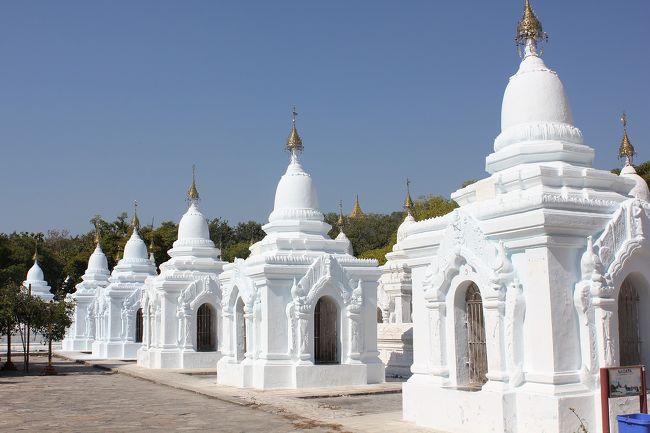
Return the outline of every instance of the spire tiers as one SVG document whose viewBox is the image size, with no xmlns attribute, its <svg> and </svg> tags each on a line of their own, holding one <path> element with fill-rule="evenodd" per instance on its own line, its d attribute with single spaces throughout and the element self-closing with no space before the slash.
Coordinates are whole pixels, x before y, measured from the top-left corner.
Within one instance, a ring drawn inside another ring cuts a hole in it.
<svg viewBox="0 0 650 433">
<path fill-rule="evenodd" d="M 350 218 L 354 219 L 363 217 L 365 215 L 364 214 L 360 206 L 358 193 L 357 195 L 356 193 L 355 202 L 352 211 L 350 215 Z"/>
<path fill-rule="evenodd" d="M 195 165 L 193 165 L 192 168 L 192 183 L 187 193 L 187 198 L 190 203 L 194 203 L 198 202 L 200 198 L 198 190 L 196 186 L 195 175 Z"/>
<path fill-rule="evenodd" d="M 631 143 L 627 131 L 627 118 L 625 113 L 623 113 L 620 120 L 623 126 L 624 131 L 624 135 L 622 139 L 621 144 L 619 148 L 619 159 L 625 159 L 626 165 L 633 165 L 633 159 L 636 153 L 634 147 Z"/>
<path fill-rule="evenodd" d="M 411 211 L 414 205 L 414 204 L 410 195 L 410 181 L 407 177 L 406 184 L 407 188 L 407 192 L 405 200 L 404 207 L 409 215 L 410 213 L 411 215 Z"/>
<path fill-rule="evenodd" d="M 304 148 L 301 137 L 299 135 L 296 128 L 296 118 L 298 114 L 294 105 L 292 112 L 292 128 L 286 143 L 286 148 L 291 154 L 293 159 L 296 155 L 302 152 Z"/>
<path fill-rule="evenodd" d="M 137 201 L 134 201 L 134 215 L 132 220 L 131 225 L 134 230 L 134 231 L 138 231 L 140 228 L 140 222 L 137 213 L 137 209 L 138 205 Z"/>
<path fill-rule="evenodd" d="M 529 0 L 525 0 L 524 11 L 523 15 L 517 26 L 515 42 L 519 49 L 524 48 L 523 58 L 531 55 L 538 56 L 537 49 L 538 42 L 545 41 L 548 39 L 547 35 L 543 30 L 542 25 L 531 6 Z"/>
</svg>

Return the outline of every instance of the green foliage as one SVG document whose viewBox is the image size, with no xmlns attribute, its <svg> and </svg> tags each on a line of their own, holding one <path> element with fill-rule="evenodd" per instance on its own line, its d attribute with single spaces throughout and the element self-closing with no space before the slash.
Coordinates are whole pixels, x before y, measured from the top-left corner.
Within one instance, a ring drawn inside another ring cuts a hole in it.
<svg viewBox="0 0 650 433">
<path fill-rule="evenodd" d="M 63 301 L 44 303 L 44 301 L 38 314 L 38 320 L 31 324 L 32 328 L 43 336 L 46 342 L 50 337 L 54 341 L 59 341 L 63 339 L 67 329 L 72 323 L 72 318 L 74 311 L 74 302 L 63 300 Z"/>
</svg>

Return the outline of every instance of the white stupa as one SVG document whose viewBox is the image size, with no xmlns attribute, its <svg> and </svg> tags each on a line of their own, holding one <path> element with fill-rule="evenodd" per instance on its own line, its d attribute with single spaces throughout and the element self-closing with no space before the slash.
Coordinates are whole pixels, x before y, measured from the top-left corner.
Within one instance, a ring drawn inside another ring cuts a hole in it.
<svg viewBox="0 0 650 433">
<path fill-rule="evenodd" d="M 640 342 L 647 340 L 650 325 L 650 247 L 648 239 L 650 205 L 635 188 L 644 189 L 637 180 L 591 167 L 595 151 L 584 143 L 581 131 L 574 126 L 568 101 L 559 76 L 545 65 L 536 46 L 546 35 L 527 0 L 524 13 L 516 36 L 524 54 L 518 72 L 510 79 L 503 98 L 501 130 L 485 163 L 490 176 L 451 194 L 460 207 L 443 217 L 413 222 L 404 227 L 392 254 L 411 269 L 413 298 L 413 326 L 414 358 L 412 375 L 403 388 L 404 418 L 443 432 L 535 432 L 562 433 L 582 430 L 572 409 L 585 421 L 588 431 L 601 431 L 599 368 L 619 365 L 650 364 L 650 348 Z M 638 412 L 637 399 L 624 411 Z"/>
<path fill-rule="evenodd" d="M 97 293 L 95 312 L 98 319 L 98 326 L 96 330 L 97 337 L 92 346 L 93 357 L 103 359 L 135 359 L 137 351 L 142 344 L 143 326 L 142 312 L 140 308 L 141 292 L 146 278 L 156 274 L 155 264 L 149 259 L 146 245 L 140 237 L 138 233 L 140 225 L 136 211 L 132 223 L 132 235 L 125 245 L 123 257 L 114 268 L 109 278 L 109 285 Z"/>
<path fill-rule="evenodd" d="M 69 296 L 75 303 L 75 310 L 71 327 L 69 328 L 66 336 L 62 343 L 62 347 L 64 351 L 88 351 L 92 350 L 92 344 L 95 339 L 95 297 L 97 292 L 108 285 L 110 273 L 108 266 L 107 258 L 101 248 L 99 235 L 99 231 L 96 231 L 96 247 L 89 259 L 87 268 L 82 278 L 82 282 L 76 285 L 76 291 Z"/>
<path fill-rule="evenodd" d="M 223 324 L 220 336 L 222 357 L 218 364 L 217 381 L 222 384 L 262 389 L 277 388 L 296 388 L 362 384 L 384 382 L 384 370 L 376 348 L 376 290 L 379 273 L 376 261 L 356 259 L 350 253 L 350 242 L 344 236 L 334 240 L 327 235 L 330 226 L 324 222 L 311 176 L 305 172 L 297 158 L 303 147 L 296 129 L 294 111 L 294 123 L 286 146 L 291 154 L 289 166 L 277 185 L 274 208 L 264 229 L 267 236 L 250 247 L 251 255 L 245 260 L 239 259 L 225 266 L 220 278 L 222 285 Z"/>
<path fill-rule="evenodd" d="M 221 319 L 221 290 L 217 279 L 225 263 L 220 260 L 220 251 L 210 239 L 208 223 L 198 207 L 199 195 L 193 175 L 192 184 L 188 192 L 189 208 L 181 219 L 178 229 L 178 238 L 169 252 L 170 260 L 160 265 L 160 275 L 146 279 L 141 302 L 144 324 L 144 332 L 143 343 L 137 354 L 138 365 L 150 368 L 215 368 L 220 357 L 218 335 Z"/>
<path fill-rule="evenodd" d="M 45 279 L 44 274 L 38 262 L 38 251 L 36 250 L 33 257 L 34 263 L 32 267 L 28 271 L 26 279 L 23 283 L 23 286 L 26 291 L 31 289 L 32 295 L 39 297 L 45 301 L 50 301 L 53 299 L 53 295 L 50 291 L 50 287 Z"/>
</svg>

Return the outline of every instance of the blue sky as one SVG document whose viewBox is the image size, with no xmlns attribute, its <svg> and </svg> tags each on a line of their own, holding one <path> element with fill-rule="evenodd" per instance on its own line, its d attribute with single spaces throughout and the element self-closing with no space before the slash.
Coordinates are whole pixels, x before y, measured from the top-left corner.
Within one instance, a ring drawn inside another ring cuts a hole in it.
<svg viewBox="0 0 650 433">
<path fill-rule="evenodd" d="M 405 177 L 411 177 L 413 195 L 436 194 L 448 196 L 465 180 L 485 177 L 484 160 L 499 132 L 501 100 L 509 76 L 515 73 L 519 60 L 512 40 L 524 1 L 280 1 L 87 1 L 0 1 L 0 196 L 3 202 L 0 231 L 44 231 L 53 227 L 79 233 L 90 230 L 89 219 L 97 213 L 110 220 L 138 199 L 142 221 L 178 220 L 186 208 L 184 197 L 191 178 L 191 165 L 196 164 L 202 210 L 209 217 L 221 216 L 233 222 L 251 219 L 265 223 L 272 208 L 275 187 L 288 162 L 283 146 L 289 131 L 291 105 L 299 107 L 298 125 L 305 147 L 302 163 L 315 179 L 323 211 L 335 211 L 340 198 L 349 212 L 356 192 L 366 212 L 389 212 L 402 206 Z M 628 111 L 630 136 L 641 162 L 650 159 L 650 87 L 646 42 L 650 8 L 648 0 L 596 2 L 589 0 L 532 0 L 549 38 L 543 58 L 560 75 L 569 96 L 576 125 L 582 129 L 588 144 L 596 149 L 596 168 L 617 167 L 616 150 L 621 137 L 620 111 Z"/>
</svg>

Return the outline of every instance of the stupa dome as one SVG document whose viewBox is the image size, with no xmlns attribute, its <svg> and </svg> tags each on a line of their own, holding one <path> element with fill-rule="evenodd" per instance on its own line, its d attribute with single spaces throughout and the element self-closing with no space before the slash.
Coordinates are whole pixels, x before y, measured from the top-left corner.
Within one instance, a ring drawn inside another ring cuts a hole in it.
<svg viewBox="0 0 650 433">
<path fill-rule="evenodd" d="M 32 267 L 28 270 L 26 281 L 32 282 L 35 281 L 44 281 L 44 274 L 37 261 L 35 261 Z"/>
<path fill-rule="evenodd" d="M 98 271 L 103 271 L 108 272 L 108 264 L 107 259 L 101 248 L 98 243 L 94 251 L 91 255 L 89 259 L 88 266 L 87 270 Z"/>
<path fill-rule="evenodd" d="M 628 194 L 629 196 L 644 200 L 645 201 L 650 201 L 650 189 L 649 189 L 646 181 L 640 176 L 636 172 L 633 166 L 628 164 L 621 171 L 620 176 L 632 179 L 635 183 L 635 185 Z"/>
<path fill-rule="evenodd" d="M 203 214 L 199 210 L 195 203 L 192 202 L 186 213 L 183 216 L 180 221 L 178 231 L 178 240 L 197 239 L 209 239 L 209 230 L 207 222 Z"/>
<path fill-rule="evenodd" d="M 319 210 L 318 200 L 316 190 L 310 175 L 306 173 L 295 155 L 293 155 L 286 172 L 279 181 L 276 191 L 274 209 L 269 218 L 270 222 L 286 219 L 302 219 L 323 221 L 323 216 Z"/>
<path fill-rule="evenodd" d="M 137 230 L 134 228 L 133 232 L 130 238 L 125 245 L 123 259 L 148 259 L 148 254 L 147 248 L 143 240 L 139 236 Z"/>
</svg>

